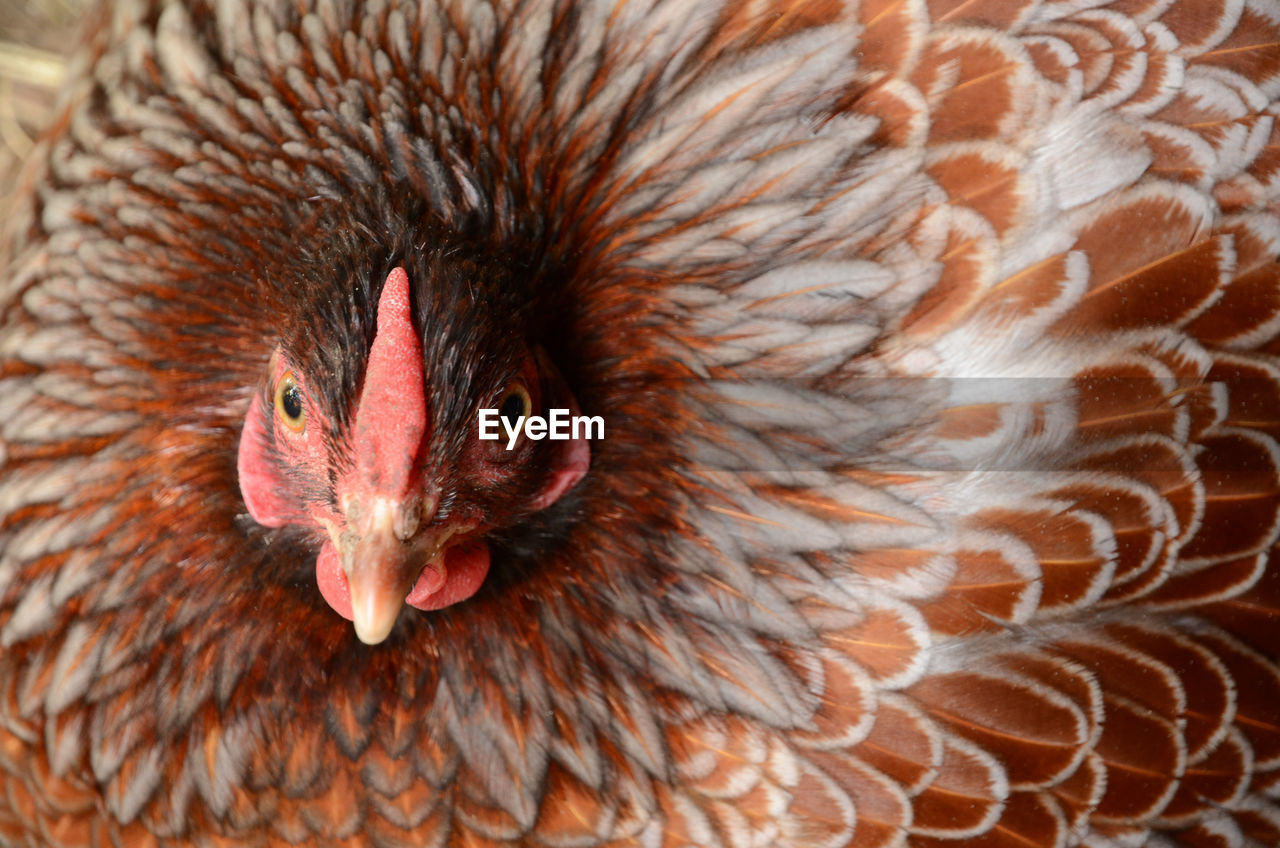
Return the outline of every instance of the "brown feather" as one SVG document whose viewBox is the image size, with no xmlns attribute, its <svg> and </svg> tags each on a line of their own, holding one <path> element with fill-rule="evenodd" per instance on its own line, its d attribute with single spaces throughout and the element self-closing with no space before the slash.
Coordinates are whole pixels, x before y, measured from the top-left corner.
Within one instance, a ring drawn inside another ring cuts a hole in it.
<svg viewBox="0 0 1280 848">
<path fill-rule="evenodd" d="M 874 0 L 853 4 L 819 0 L 386 0 L 122 0 L 98 10 L 47 129 L 34 145 L 0 243 L 0 843 L 13 846 L 201 845 L 893 848 L 1262 845 L 1280 842 L 1280 568 L 1272 559 L 1280 537 L 1280 178 L 1280 13 L 1272 0 Z M 237 448 L 253 398 L 270 414 L 269 367 L 285 351 L 325 415 L 323 474 L 312 479 L 264 444 L 277 495 L 337 506 L 333 482 L 352 462 L 352 423 L 375 335 L 380 291 L 392 268 L 405 268 L 428 408 L 420 470 L 450 509 L 483 508 L 492 569 L 476 596 L 439 610 L 404 609 L 384 644 L 364 646 L 318 593 L 315 564 L 326 533 L 305 523 L 259 526 L 237 485 Z M 561 498 L 537 502 L 547 454 L 494 488 L 474 469 L 476 409 L 500 394 L 520 355 L 551 363 L 564 396 L 606 423 L 585 477 Z"/>
</svg>

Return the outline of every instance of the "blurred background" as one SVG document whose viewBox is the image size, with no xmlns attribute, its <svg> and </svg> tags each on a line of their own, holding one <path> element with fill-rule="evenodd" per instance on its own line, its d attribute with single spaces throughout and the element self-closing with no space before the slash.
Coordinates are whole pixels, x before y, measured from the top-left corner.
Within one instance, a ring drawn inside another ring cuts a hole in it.
<svg viewBox="0 0 1280 848">
<path fill-rule="evenodd" d="M 74 49 L 78 34 L 78 24 L 86 6 L 85 0 L 0 0 L 0 209 L 3 209 L 14 184 L 16 167 L 32 146 L 33 140 L 47 118 L 64 72 L 65 57 Z"/>
</svg>

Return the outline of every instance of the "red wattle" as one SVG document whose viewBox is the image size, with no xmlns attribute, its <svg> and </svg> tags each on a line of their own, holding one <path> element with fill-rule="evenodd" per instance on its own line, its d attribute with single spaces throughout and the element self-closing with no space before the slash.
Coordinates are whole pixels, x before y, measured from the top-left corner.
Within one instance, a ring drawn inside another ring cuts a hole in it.
<svg viewBox="0 0 1280 848">
<path fill-rule="evenodd" d="M 443 608 L 471 597 L 482 585 L 489 569 L 490 557 L 486 543 L 478 541 L 453 545 L 444 552 L 444 576 L 442 581 L 439 571 L 425 567 L 406 599 L 406 603 L 420 610 L 433 610 Z M 325 541 L 316 562 L 316 577 L 321 594 L 334 611 L 349 621 L 353 619 L 353 614 L 348 581 L 335 548 L 331 541 Z"/>
<path fill-rule="evenodd" d="M 482 540 L 451 545 L 444 553 L 445 579 L 442 586 L 431 587 L 427 579 L 431 569 L 426 569 L 406 599 L 406 603 L 418 609 L 425 610 L 439 609 L 467 599 L 477 592 L 485 580 L 490 564 L 490 554 L 487 546 Z"/>
<path fill-rule="evenodd" d="M 329 605 L 341 616 L 349 621 L 354 620 L 348 580 L 341 567 L 340 559 L 332 542 L 326 540 L 316 561 L 316 577 L 321 594 Z"/>
</svg>

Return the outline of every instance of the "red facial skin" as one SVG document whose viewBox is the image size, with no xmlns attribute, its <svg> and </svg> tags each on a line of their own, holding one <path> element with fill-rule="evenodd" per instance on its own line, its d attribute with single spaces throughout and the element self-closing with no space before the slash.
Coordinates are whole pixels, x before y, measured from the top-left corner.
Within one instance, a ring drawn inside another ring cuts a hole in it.
<svg viewBox="0 0 1280 848">
<path fill-rule="evenodd" d="M 263 395 L 252 400 L 240 443 L 238 465 L 240 488 L 250 515 L 261 525 L 272 527 L 299 524 L 313 528 L 324 538 L 316 563 L 317 584 L 324 598 L 339 615 L 353 621 L 358 638 L 372 645 L 387 639 L 405 602 L 421 610 L 435 610 L 467 599 L 481 587 L 489 568 L 489 549 L 481 535 L 486 528 L 474 512 L 455 507 L 447 520 L 434 521 L 440 494 L 433 480 L 423 479 L 419 463 L 431 440 L 421 341 L 411 321 L 409 279 L 402 267 L 391 271 L 379 299 L 376 336 L 370 349 L 364 382 L 352 419 L 351 461 L 333 486 L 335 497 L 303 500 L 292 489 L 300 478 L 323 486 L 331 459 L 324 435 L 330 424 L 308 394 L 304 376 L 292 369 L 283 352 L 273 356 L 271 392 L 290 371 L 302 392 L 302 429 L 291 428 L 273 404 L 272 433 L 266 433 Z M 562 442 L 545 485 L 530 503 L 535 511 L 554 503 L 586 474 L 591 455 L 586 440 Z M 491 442 L 476 450 L 483 475 L 498 476 L 508 473 Z M 278 457 L 268 449 L 274 443 Z"/>
</svg>

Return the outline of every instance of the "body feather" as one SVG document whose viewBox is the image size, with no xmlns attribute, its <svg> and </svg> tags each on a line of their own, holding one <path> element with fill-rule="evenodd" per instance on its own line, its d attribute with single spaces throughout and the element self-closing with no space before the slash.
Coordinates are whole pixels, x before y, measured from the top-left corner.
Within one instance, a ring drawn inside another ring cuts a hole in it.
<svg viewBox="0 0 1280 848">
<path fill-rule="evenodd" d="M 1222 2 L 733 2 L 538 0 L 343 3 L 124 0 L 102 15 L 7 225 L 0 345 L 0 842 L 16 845 L 127 845 L 970 846 L 1270 845 L 1280 841 L 1280 682 L 1276 542 L 1280 529 L 1280 399 L 1275 357 L 1280 328 L 1280 7 L 1270 0 Z M 336 399 L 356 391 L 372 337 L 375 284 L 407 257 L 432 270 L 418 296 L 429 361 L 440 364 L 438 423 L 468 416 L 469 360 L 487 310 L 516 310 L 605 431 L 586 479 L 557 505 L 499 534 L 490 580 L 470 602 L 408 615 L 384 646 L 360 645 L 314 589 L 312 540 L 252 522 L 236 485 L 236 446 L 257 379 L 279 342 L 297 343 Z"/>
</svg>

